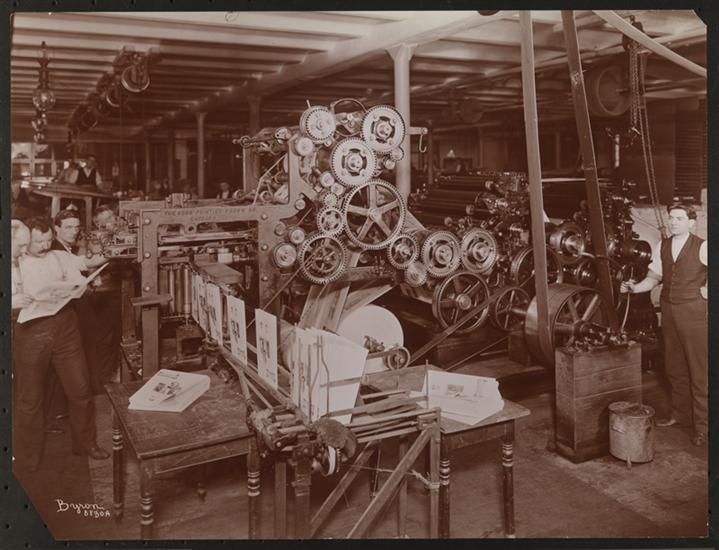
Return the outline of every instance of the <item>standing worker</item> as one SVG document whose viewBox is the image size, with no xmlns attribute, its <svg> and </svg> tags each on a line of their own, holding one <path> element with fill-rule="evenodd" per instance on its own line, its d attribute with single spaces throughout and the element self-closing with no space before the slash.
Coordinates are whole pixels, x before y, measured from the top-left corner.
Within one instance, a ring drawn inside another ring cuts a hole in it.
<svg viewBox="0 0 719 550">
<path fill-rule="evenodd" d="M 647 277 L 638 283 L 630 281 L 622 284 L 622 292 L 638 293 L 650 291 L 663 282 L 661 294 L 662 329 L 665 354 L 665 368 L 671 387 L 671 404 L 668 418 L 657 421 L 657 427 L 669 426 L 680 423 L 693 424 L 693 444 L 699 447 L 706 444 L 708 431 L 707 408 L 708 395 L 707 360 L 708 349 L 706 300 L 702 295 L 702 288 L 706 285 L 707 269 L 701 253 L 704 240 L 690 232 L 695 227 L 697 214 L 692 205 L 675 204 L 668 206 L 670 237 L 655 245 Z"/>
</svg>

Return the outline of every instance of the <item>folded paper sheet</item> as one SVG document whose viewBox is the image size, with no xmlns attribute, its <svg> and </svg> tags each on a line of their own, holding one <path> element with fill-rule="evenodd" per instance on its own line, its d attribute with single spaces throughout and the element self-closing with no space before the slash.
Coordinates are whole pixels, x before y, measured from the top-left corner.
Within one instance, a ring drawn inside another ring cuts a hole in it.
<svg viewBox="0 0 719 550">
<path fill-rule="evenodd" d="M 247 365 L 247 345 L 246 324 L 245 305 L 243 299 L 228 295 L 227 298 L 227 306 L 230 342 L 231 351 L 232 355 L 240 361 L 242 365 Z"/>
<path fill-rule="evenodd" d="M 313 421 L 331 412 L 354 407 L 368 352 L 367 349 L 341 336 L 317 329 L 302 329 L 295 326 L 290 356 L 292 376 L 291 385 L 291 397 L 304 413 Z M 332 417 L 345 425 L 351 421 L 351 414 Z"/>
<path fill-rule="evenodd" d="M 207 283 L 206 288 L 206 298 L 208 313 L 209 332 L 211 337 L 221 345 L 223 342 L 223 316 L 222 295 L 220 289 L 217 285 L 211 283 Z"/>
<path fill-rule="evenodd" d="M 163 412 L 181 412 L 210 388 L 210 378 L 206 375 L 176 371 L 168 369 L 161 369 L 134 394 L 129 399 L 128 410 L 139 410 Z"/>
<path fill-rule="evenodd" d="M 255 313 L 257 360 L 258 373 L 273 389 L 277 389 L 278 385 L 278 349 L 277 326 L 277 320 L 275 316 L 260 309 L 256 309 Z"/>
</svg>

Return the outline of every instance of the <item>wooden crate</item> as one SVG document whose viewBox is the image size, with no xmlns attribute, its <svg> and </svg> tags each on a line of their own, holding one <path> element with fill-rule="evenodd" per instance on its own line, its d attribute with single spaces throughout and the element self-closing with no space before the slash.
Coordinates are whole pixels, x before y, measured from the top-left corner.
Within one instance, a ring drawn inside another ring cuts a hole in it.
<svg viewBox="0 0 719 550">
<path fill-rule="evenodd" d="M 641 377 L 641 345 L 632 342 L 621 347 L 603 348 L 586 352 L 557 349 L 555 353 L 556 427 L 556 448 L 558 453 L 574 462 L 580 462 L 608 454 L 609 448 L 608 406 L 615 401 L 640 402 L 642 394 Z"/>
</svg>

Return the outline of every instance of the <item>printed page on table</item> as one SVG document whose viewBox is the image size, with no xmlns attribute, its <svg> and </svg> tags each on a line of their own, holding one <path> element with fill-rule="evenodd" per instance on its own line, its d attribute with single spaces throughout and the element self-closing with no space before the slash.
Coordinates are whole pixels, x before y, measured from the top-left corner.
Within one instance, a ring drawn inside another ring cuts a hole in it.
<svg viewBox="0 0 719 550">
<path fill-rule="evenodd" d="M 211 283 L 207 283 L 206 288 L 206 297 L 208 312 L 208 320 L 210 336 L 221 345 L 223 344 L 223 316 L 222 295 L 220 289 L 217 285 Z"/>
</svg>

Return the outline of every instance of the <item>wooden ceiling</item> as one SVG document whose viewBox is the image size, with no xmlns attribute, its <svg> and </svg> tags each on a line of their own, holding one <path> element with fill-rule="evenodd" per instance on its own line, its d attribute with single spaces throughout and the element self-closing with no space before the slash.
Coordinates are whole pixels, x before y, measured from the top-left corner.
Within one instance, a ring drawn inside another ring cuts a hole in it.
<svg viewBox="0 0 719 550">
<path fill-rule="evenodd" d="M 248 131 L 248 96 L 261 96 L 261 125 L 295 124 L 308 103 L 325 104 L 342 97 L 356 98 L 368 105 L 393 102 L 393 63 L 388 51 L 401 44 L 415 45 L 411 66 L 411 124 L 443 126 L 462 124 L 448 116 L 449 106 L 469 97 L 477 98 L 486 114 L 482 122 L 503 121 L 512 110 L 521 118 L 520 43 L 519 12 L 503 11 L 487 16 L 474 11 L 309 11 L 301 12 L 92 12 L 18 13 L 14 15 L 11 56 L 11 108 L 13 141 L 32 140 L 31 121 L 35 114 L 31 98 L 38 81 L 38 57 L 42 40 L 46 42 L 50 53 L 50 82 L 58 101 L 49 114 L 48 140 L 65 141 L 70 114 L 93 93 L 102 75 L 113 72 L 112 62 L 124 47 L 151 54 L 151 84 L 147 90 L 130 98 L 128 108 L 104 119 L 81 139 L 112 140 L 141 140 L 147 135 L 166 136 L 168 130 L 194 135 L 196 111 L 207 111 L 208 134 Z M 538 98 L 541 119 L 571 116 L 571 103 L 560 11 L 533 11 Z M 646 33 L 680 54 L 706 67 L 706 26 L 693 12 L 668 10 L 617 11 L 624 18 L 634 15 Z M 649 100 L 706 97 L 706 81 L 652 53 L 647 65 L 647 90 Z M 576 11 L 575 15 L 585 67 L 623 54 L 622 35 L 591 11 Z"/>
</svg>

